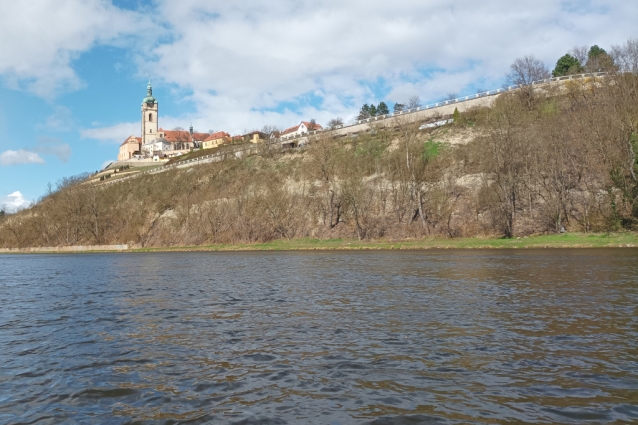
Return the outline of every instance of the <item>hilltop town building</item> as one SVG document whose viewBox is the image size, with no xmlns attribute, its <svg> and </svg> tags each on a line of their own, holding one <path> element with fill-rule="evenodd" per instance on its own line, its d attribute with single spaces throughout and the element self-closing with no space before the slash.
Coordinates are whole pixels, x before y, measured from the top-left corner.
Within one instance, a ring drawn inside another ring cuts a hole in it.
<svg viewBox="0 0 638 425">
<path fill-rule="evenodd" d="M 192 126 L 189 131 L 181 130 L 164 130 L 161 128 L 158 129 L 156 138 L 146 143 L 142 147 L 142 151 L 144 155 L 149 156 L 157 155 L 161 157 L 168 156 L 174 156 L 188 152 L 192 149 L 201 147 L 203 143 L 210 135 L 209 133 L 200 133 L 194 132 Z"/>
<path fill-rule="evenodd" d="M 151 82 L 149 81 L 147 88 L 147 96 L 143 99 L 141 107 L 142 117 L 142 144 L 144 145 L 153 141 L 158 138 L 158 102 L 153 96 Z"/>
<path fill-rule="evenodd" d="M 133 158 L 134 155 L 139 155 L 142 142 L 142 138 L 131 135 L 131 136 L 124 141 L 120 146 L 118 156 L 118 161 L 124 161 Z"/>
<path fill-rule="evenodd" d="M 231 139 L 230 133 L 223 132 L 217 132 L 210 135 L 203 141 L 202 146 L 203 149 L 208 149 L 217 147 L 225 143 L 230 143 Z"/>
<path fill-rule="evenodd" d="M 203 141 L 209 137 L 209 133 L 195 133 L 191 125 L 189 131 L 181 130 L 164 130 L 159 126 L 158 103 L 154 97 L 152 91 L 152 86 L 150 80 L 147 89 L 147 95 L 143 100 L 141 106 L 142 118 L 141 122 L 142 128 L 141 146 L 139 150 L 141 154 L 148 157 L 156 155 L 160 157 L 173 156 L 187 152 L 192 149 L 200 146 Z"/>
<path fill-rule="evenodd" d="M 267 140 L 268 139 L 268 135 L 262 132 L 258 131 L 254 131 L 245 135 L 241 137 L 243 137 L 243 141 L 246 142 L 255 143 L 259 143 Z"/>
<path fill-rule="evenodd" d="M 311 131 L 321 130 L 322 126 L 318 124 L 311 122 L 302 121 L 299 125 L 289 128 L 285 130 L 281 133 L 280 137 L 285 138 L 292 138 L 304 135 Z"/>
<path fill-rule="evenodd" d="M 146 97 L 142 100 L 141 109 L 141 137 L 130 136 L 119 146 L 118 161 L 127 161 L 134 158 L 143 159 L 152 158 L 156 160 L 184 154 L 194 149 L 210 149 L 229 143 L 260 143 L 269 139 L 269 135 L 259 131 L 255 131 L 239 136 L 234 136 L 222 131 L 211 134 L 194 132 L 192 124 L 188 131 L 180 129 L 170 130 L 165 130 L 159 127 L 159 107 L 157 99 L 153 96 L 152 83 L 148 81 Z M 289 128 L 280 134 L 274 131 L 270 138 L 292 139 L 322 129 L 321 125 L 311 122 L 302 121 L 299 125 Z"/>
</svg>

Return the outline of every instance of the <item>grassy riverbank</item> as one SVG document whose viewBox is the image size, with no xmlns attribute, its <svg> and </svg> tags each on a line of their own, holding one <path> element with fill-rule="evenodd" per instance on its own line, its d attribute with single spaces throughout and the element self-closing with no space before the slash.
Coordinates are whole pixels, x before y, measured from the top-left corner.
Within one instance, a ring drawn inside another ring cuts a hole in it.
<svg viewBox="0 0 638 425">
<path fill-rule="evenodd" d="M 519 238 L 456 238 L 452 239 L 432 238 L 393 241 L 389 240 L 363 241 L 348 239 L 319 239 L 303 238 L 288 240 L 278 240 L 267 243 L 251 244 L 220 244 L 196 246 L 181 246 L 137 248 L 125 245 L 97 246 L 75 246 L 28 248 L 0 249 L 0 254 L 94 253 L 123 252 L 142 253 L 147 252 L 210 252 L 259 251 L 370 250 L 414 250 L 437 249 L 514 249 L 563 248 L 638 248 L 638 233 L 605 233 L 591 234 L 573 233 L 557 235 L 542 235 Z"/>
<path fill-rule="evenodd" d="M 312 250 L 358 250 L 399 249 L 467 249 L 490 248 L 498 249 L 519 248 L 591 248 L 614 247 L 638 247 L 638 233 L 621 233 L 589 234 L 569 233 L 571 234 L 533 236 L 524 238 L 458 238 L 452 239 L 430 238 L 415 240 L 389 241 L 385 240 L 375 241 L 364 241 L 341 239 L 331 239 L 327 240 L 311 239 L 276 240 L 272 242 L 259 244 L 224 244 L 201 246 L 150 248 L 130 249 L 134 252 L 235 251 L 279 251 Z"/>
</svg>

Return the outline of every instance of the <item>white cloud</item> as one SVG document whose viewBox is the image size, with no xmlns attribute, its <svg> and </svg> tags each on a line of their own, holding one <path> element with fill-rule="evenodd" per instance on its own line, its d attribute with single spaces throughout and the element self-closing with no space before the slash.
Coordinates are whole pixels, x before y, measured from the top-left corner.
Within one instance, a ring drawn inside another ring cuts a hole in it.
<svg viewBox="0 0 638 425">
<path fill-rule="evenodd" d="M 14 88 L 24 88 L 40 96 L 50 98 L 63 91 L 74 90 L 82 87 L 83 83 L 72 67 L 72 61 L 96 44 L 111 44 L 121 42 L 121 37 L 130 34 L 137 33 L 142 37 L 150 32 L 141 32 L 149 28 L 149 21 L 140 13 L 122 10 L 115 7 L 107 0 L 21 0 L 19 1 L 3 1 L 0 16 L 0 76 L 4 76 L 5 83 Z"/>
<path fill-rule="evenodd" d="M 109 143 L 121 143 L 133 134 L 139 137 L 141 130 L 141 123 L 130 122 L 128 123 L 122 123 L 107 127 L 92 128 L 88 129 L 83 129 L 81 132 L 81 138 L 94 139 Z"/>
<path fill-rule="evenodd" d="M 45 136 L 38 138 L 38 143 L 32 150 L 37 153 L 45 155 L 51 155 L 56 157 L 62 162 L 68 162 L 72 154 L 71 147 L 66 143 L 62 143 L 61 139 Z"/>
<path fill-rule="evenodd" d="M 157 88 L 170 87 L 190 94 L 181 100 L 194 103 L 197 113 L 173 117 L 163 116 L 160 102 L 160 125 L 167 129 L 191 124 L 203 131 L 213 129 L 236 133 L 270 124 L 284 127 L 312 117 L 323 123 L 336 116 L 351 119 L 362 104 L 384 100 L 392 107 L 392 102 L 405 102 L 411 95 L 419 95 L 424 102 L 435 101 L 452 92 L 462 95 L 471 93 L 470 85 L 480 84 L 485 90 L 499 87 L 511 61 L 527 53 L 539 56 L 550 66 L 574 45 L 595 44 L 607 47 L 637 35 L 638 8 L 629 0 L 523 0 L 515 2 L 504 0 L 456 0 L 404 0 L 400 2 L 349 0 L 284 0 L 231 2 L 218 0 L 156 0 L 138 11 L 119 9 L 109 0 L 23 0 L 4 3 L 0 20 L 0 75 L 7 84 L 50 98 L 60 91 L 78 89 L 83 84 L 73 67 L 73 61 L 96 45 L 114 45 L 128 47 L 141 75 L 152 74 Z M 82 137 L 118 144 L 131 134 L 139 135 L 139 122 L 81 130 Z M 73 127 L 72 117 L 63 109 L 58 109 L 45 123 L 51 130 L 64 131 Z"/>
<path fill-rule="evenodd" d="M 68 131 L 74 128 L 74 121 L 73 114 L 70 108 L 63 106 L 54 106 L 54 112 L 46 118 L 44 124 L 37 125 L 37 128 L 47 131 Z"/>
<path fill-rule="evenodd" d="M 365 2 L 361 0 L 273 0 L 266 3 L 255 0 L 236 2 L 201 0 L 157 1 L 157 17 L 163 20 L 171 36 L 169 41 L 158 45 L 139 60 L 143 72 L 150 72 L 167 82 L 192 91 L 191 99 L 199 111 L 192 119 L 201 126 L 237 132 L 266 124 L 289 125 L 312 116 L 322 123 L 337 115 L 349 118 L 363 102 L 400 102 L 417 93 L 424 101 L 437 100 L 450 92 L 464 94 L 470 84 L 478 82 L 487 89 L 499 87 L 512 59 L 527 54 L 536 54 L 550 65 L 574 45 L 593 44 L 608 46 L 636 35 L 635 22 L 638 17 L 638 8 L 623 0 L 593 0 L 566 4 L 552 0 L 522 1 L 490 0 L 482 1 L 404 0 L 400 2 Z M 317 91 L 321 93 L 321 112 L 307 106 L 301 97 Z M 295 102 L 301 98 L 302 111 L 266 112 L 285 102 Z M 378 83 L 388 95 L 379 95 Z"/>
<path fill-rule="evenodd" d="M 21 149 L 16 151 L 14 150 L 9 150 L 5 151 L 0 154 L 0 165 L 7 166 L 11 165 L 24 164 L 35 163 L 39 164 L 43 164 L 46 162 L 37 153 L 26 150 Z"/>
<path fill-rule="evenodd" d="M 43 136 L 38 139 L 38 143 L 32 148 L 28 149 L 10 150 L 5 151 L 0 154 L 0 165 L 6 166 L 10 165 L 27 164 L 33 163 L 44 164 L 45 160 L 39 155 L 51 155 L 56 157 L 63 162 L 68 162 L 72 154 L 72 150 L 70 146 L 59 139 L 51 137 Z"/>
<path fill-rule="evenodd" d="M 14 192 L 4 197 L 0 197 L 0 208 L 4 208 L 9 213 L 13 213 L 20 210 L 28 207 L 31 203 L 31 201 L 26 200 L 19 190 Z"/>
</svg>

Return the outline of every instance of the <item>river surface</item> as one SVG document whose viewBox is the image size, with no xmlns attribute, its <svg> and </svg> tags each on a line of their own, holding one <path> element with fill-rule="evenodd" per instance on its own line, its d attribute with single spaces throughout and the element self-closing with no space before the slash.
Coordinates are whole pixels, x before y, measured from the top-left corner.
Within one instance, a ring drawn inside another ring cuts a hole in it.
<svg viewBox="0 0 638 425">
<path fill-rule="evenodd" d="M 0 424 L 236 424 L 374 424 L 637 423 L 638 414 L 638 249 L 606 249 L 602 250 L 533 250 L 269 253 L 185 253 L 0 256 Z"/>
</svg>

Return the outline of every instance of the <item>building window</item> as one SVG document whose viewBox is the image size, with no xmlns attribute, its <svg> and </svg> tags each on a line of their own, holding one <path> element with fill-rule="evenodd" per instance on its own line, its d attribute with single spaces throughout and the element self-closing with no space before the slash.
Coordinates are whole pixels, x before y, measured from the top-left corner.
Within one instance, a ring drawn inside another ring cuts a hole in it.
<svg viewBox="0 0 638 425">
<path fill-rule="evenodd" d="M 149 129 L 149 133 L 152 133 L 152 129 Z"/>
<path fill-rule="evenodd" d="M 152 113 L 149 113 L 149 117 L 148 118 L 149 122 L 152 122 Z"/>
</svg>

